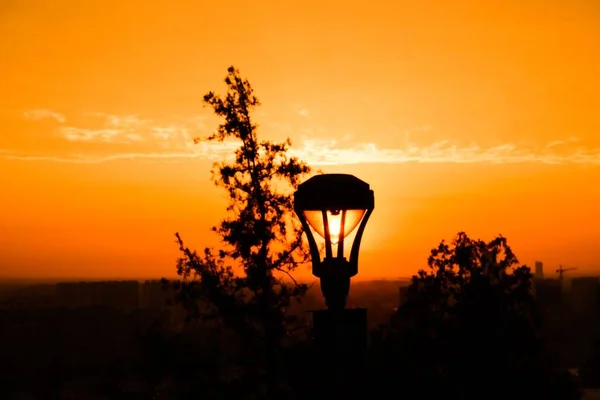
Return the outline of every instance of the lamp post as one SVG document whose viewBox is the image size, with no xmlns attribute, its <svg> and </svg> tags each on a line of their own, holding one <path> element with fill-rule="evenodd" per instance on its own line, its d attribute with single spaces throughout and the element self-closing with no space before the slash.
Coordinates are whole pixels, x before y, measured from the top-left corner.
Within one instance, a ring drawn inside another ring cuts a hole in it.
<svg viewBox="0 0 600 400">
<path fill-rule="evenodd" d="M 366 182 L 347 174 L 323 174 L 312 177 L 300 185 L 294 197 L 294 209 L 302 224 L 308 240 L 312 261 L 312 273 L 320 279 L 322 291 L 328 310 L 344 310 L 350 286 L 350 279 L 358 273 L 358 258 L 361 240 L 368 220 L 374 208 L 374 193 Z M 313 231 L 324 239 L 325 253 L 323 261 Z M 345 257 L 346 241 L 356 228 L 356 234 L 350 247 L 349 258 Z"/>
<path fill-rule="evenodd" d="M 340 395 L 340 391 L 347 390 L 351 395 L 354 387 L 346 382 L 358 383 L 367 345 L 367 309 L 345 309 L 346 301 L 349 291 L 351 278 L 358 273 L 358 258 L 361 240 L 368 220 L 374 208 L 374 194 L 367 183 L 351 175 L 345 174 L 324 174 L 312 177 L 300 185 L 294 196 L 294 208 L 307 236 L 312 262 L 312 274 L 320 279 L 321 288 L 328 310 L 313 311 L 313 335 L 320 359 L 319 364 L 320 376 L 325 379 L 331 394 Z M 324 255 L 323 260 L 314 232 L 324 239 Z M 347 243 L 354 232 L 354 241 Z"/>
</svg>

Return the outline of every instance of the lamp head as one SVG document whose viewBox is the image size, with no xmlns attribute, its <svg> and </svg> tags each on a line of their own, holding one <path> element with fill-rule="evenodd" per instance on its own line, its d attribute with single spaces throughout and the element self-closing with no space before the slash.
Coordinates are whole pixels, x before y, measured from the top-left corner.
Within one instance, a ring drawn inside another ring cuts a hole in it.
<svg viewBox="0 0 600 400">
<path fill-rule="evenodd" d="M 361 209 L 365 210 L 374 208 L 374 194 L 367 183 L 352 175 L 346 174 L 322 174 L 311 177 L 303 183 L 299 185 L 294 197 L 294 205 L 297 210 L 338 210 Z"/>
<path fill-rule="evenodd" d="M 303 224 L 311 249 L 311 255 L 313 259 L 313 272 L 316 276 L 320 268 L 316 266 L 321 264 L 319 252 L 310 228 L 325 240 L 325 260 L 333 258 L 332 244 L 337 246 L 337 258 L 343 260 L 344 240 L 358 227 L 350 258 L 351 270 L 352 277 L 357 271 L 358 250 L 363 231 L 370 214 L 374 208 L 374 194 L 367 183 L 352 175 L 344 174 L 323 174 L 312 177 L 300 185 L 294 197 L 294 210 Z"/>
</svg>

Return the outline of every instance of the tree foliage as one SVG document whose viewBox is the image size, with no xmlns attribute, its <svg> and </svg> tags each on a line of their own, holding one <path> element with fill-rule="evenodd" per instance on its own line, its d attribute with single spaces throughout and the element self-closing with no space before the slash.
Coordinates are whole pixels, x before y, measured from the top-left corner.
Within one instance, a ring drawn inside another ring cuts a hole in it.
<svg viewBox="0 0 600 400">
<path fill-rule="evenodd" d="M 532 287 L 532 274 L 528 266 L 518 265 L 518 261 L 504 237 L 500 236 L 489 242 L 471 239 L 461 231 L 450 245 L 444 241 L 431 251 L 428 261 L 429 271 L 421 270 L 412 279 L 407 296 L 408 301 L 403 311 L 408 312 L 419 311 L 413 315 L 432 317 L 438 322 L 461 321 L 460 327 L 466 326 L 461 322 L 477 324 L 468 327 L 472 336 L 476 336 L 472 329 L 486 330 L 485 334 L 507 334 L 506 329 L 524 325 L 533 328 L 537 322 Z"/>
<path fill-rule="evenodd" d="M 443 392 L 446 397 L 465 399 L 541 396 L 538 398 L 578 398 L 579 394 L 566 373 L 559 373 L 544 358 L 538 333 L 539 321 L 532 289 L 532 274 L 529 268 L 519 264 L 505 237 L 499 236 L 489 242 L 472 239 L 461 231 L 450 244 L 443 241 L 428 256 L 428 270 L 421 270 L 412 278 L 404 305 L 398 311 L 396 328 L 383 342 L 385 367 L 411 377 L 412 383 L 421 382 L 433 397 Z"/>
<path fill-rule="evenodd" d="M 242 78 L 238 70 L 230 66 L 226 78 L 227 92 L 224 97 L 209 91 L 204 97 L 204 101 L 223 121 L 212 135 L 194 141 L 224 142 L 237 141 L 239 145 L 231 160 L 215 163 L 212 171 L 214 184 L 226 190 L 229 198 L 227 209 L 229 216 L 212 230 L 222 239 L 223 247 L 217 250 L 206 248 L 201 254 L 186 247 L 180 235 L 176 234 L 177 242 L 182 253 L 177 265 L 177 272 L 182 279 L 175 284 L 178 291 L 176 300 L 186 307 L 190 317 L 213 321 L 217 324 L 236 331 L 249 348 L 248 341 L 260 338 L 267 347 L 267 355 L 273 352 L 288 329 L 285 312 L 292 301 L 301 297 L 306 290 L 306 285 L 297 283 L 292 276 L 293 270 L 308 260 L 308 253 L 302 238 L 302 227 L 293 216 L 293 192 L 301 181 L 311 170 L 307 164 L 289 154 L 290 140 L 280 143 L 258 139 L 257 126 L 252 119 L 252 111 L 260 105 L 248 80 Z"/>
</svg>

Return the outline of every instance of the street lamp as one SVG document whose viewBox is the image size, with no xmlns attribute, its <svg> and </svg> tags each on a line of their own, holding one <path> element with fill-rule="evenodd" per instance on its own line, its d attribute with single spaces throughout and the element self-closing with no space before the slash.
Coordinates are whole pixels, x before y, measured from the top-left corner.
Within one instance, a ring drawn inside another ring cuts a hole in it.
<svg viewBox="0 0 600 400">
<path fill-rule="evenodd" d="M 368 220 L 374 208 L 374 193 L 367 183 L 350 174 L 323 174 L 312 177 L 300 185 L 294 196 L 294 209 L 302 224 L 308 240 L 312 261 L 312 273 L 321 280 L 321 289 L 329 310 L 344 310 L 350 285 L 350 279 L 358 273 L 358 255 L 362 236 Z M 355 229 L 356 233 L 350 248 L 349 258 L 345 257 L 345 241 Z M 323 261 L 313 231 L 323 238 L 325 254 Z"/>
</svg>

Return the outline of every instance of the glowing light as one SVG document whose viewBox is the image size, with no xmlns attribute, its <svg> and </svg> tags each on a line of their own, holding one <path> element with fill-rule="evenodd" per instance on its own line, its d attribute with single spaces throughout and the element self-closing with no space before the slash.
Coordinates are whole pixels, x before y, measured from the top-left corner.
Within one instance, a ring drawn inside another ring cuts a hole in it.
<svg viewBox="0 0 600 400">
<path fill-rule="evenodd" d="M 343 233 L 343 237 L 347 237 L 357 227 L 365 213 L 365 210 L 327 210 L 326 213 L 327 222 L 331 243 L 335 245 L 339 242 L 342 231 Z M 325 233 L 323 217 L 323 212 L 316 210 L 311 210 L 303 212 L 308 223 L 321 237 L 325 238 Z"/>
</svg>

